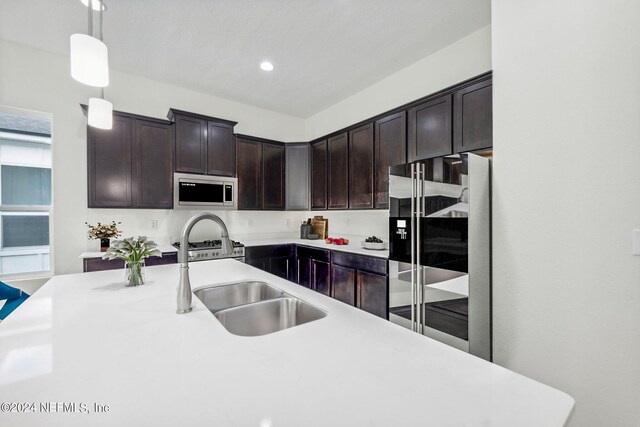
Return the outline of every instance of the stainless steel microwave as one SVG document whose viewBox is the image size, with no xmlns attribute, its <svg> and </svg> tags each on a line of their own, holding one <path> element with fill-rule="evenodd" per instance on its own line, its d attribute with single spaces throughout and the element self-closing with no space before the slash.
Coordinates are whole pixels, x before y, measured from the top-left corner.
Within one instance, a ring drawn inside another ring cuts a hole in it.
<svg viewBox="0 0 640 427">
<path fill-rule="evenodd" d="M 196 209 L 233 210 L 237 209 L 237 178 L 178 173 L 174 173 L 174 209 Z"/>
</svg>

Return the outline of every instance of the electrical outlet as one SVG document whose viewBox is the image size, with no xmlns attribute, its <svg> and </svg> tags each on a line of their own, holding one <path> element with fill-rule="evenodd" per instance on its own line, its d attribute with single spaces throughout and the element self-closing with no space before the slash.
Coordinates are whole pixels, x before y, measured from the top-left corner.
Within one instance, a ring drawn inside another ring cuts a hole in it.
<svg viewBox="0 0 640 427">
<path fill-rule="evenodd" d="M 150 221 L 150 228 L 153 230 L 157 230 L 158 228 L 158 220 L 153 219 L 153 220 Z"/>
</svg>

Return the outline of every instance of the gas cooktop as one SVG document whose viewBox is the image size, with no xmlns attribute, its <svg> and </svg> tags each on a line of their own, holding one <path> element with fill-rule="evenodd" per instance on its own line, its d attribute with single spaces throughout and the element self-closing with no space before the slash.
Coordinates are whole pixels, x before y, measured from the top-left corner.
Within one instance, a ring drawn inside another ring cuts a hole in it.
<svg viewBox="0 0 640 427">
<path fill-rule="evenodd" d="M 221 252 L 222 246 L 222 240 L 205 240 L 200 242 L 189 242 L 188 247 L 188 255 L 189 261 L 198 261 L 218 259 L 228 258 L 243 259 L 244 257 L 244 246 L 241 242 L 232 241 L 233 247 L 233 253 L 228 255 Z M 176 242 L 172 245 L 178 249 L 181 247 L 180 242 Z"/>
</svg>

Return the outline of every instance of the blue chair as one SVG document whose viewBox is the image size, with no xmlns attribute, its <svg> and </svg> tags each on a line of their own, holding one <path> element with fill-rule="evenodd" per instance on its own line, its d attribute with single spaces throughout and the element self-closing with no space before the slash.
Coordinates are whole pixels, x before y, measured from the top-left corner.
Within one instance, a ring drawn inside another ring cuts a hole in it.
<svg viewBox="0 0 640 427">
<path fill-rule="evenodd" d="M 0 310 L 0 320 L 2 320 L 10 314 L 21 304 L 30 296 L 28 294 L 19 289 L 14 288 L 0 281 L 0 300 L 7 300 Z"/>
</svg>

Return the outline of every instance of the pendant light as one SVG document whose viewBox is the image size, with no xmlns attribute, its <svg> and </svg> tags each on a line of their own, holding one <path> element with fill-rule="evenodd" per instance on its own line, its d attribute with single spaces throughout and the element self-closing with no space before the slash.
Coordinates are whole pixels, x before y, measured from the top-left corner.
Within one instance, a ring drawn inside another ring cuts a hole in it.
<svg viewBox="0 0 640 427">
<path fill-rule="evenodd" d="M 102 12 L 106 8 L 101 0 L 91 0 L 91 7 L 86 2 L 88 13 L 88 34 L 73 34 L 70 38 L 71 76 L 76 80 L 87 85 L 98 87 L 105 87 L 109 85 L 108 52 L 107 46 L 102 42 Z M 93 37 L 93 10 L 97 3 L 100 16 L 100 39 Z"/>
<path fill-rule="evenodd" d="M 113 107 L 112 103 L 104 99 L 104 89 L 102 89 L 102 98 L 90 98 L 88 106 L 88 125 L 93 127 L 107 130 L 112 128 L 113 116 Z"/>
</svg>

